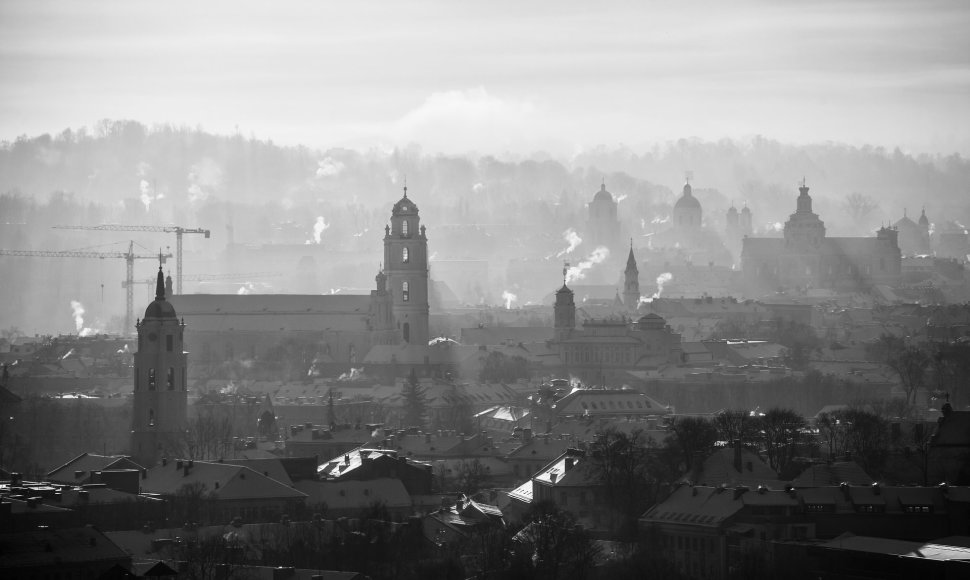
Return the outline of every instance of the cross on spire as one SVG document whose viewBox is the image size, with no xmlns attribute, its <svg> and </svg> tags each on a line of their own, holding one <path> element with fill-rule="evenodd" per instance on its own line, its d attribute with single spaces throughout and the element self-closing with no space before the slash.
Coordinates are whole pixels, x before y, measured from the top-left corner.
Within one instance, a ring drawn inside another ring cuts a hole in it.
<svg viewBox="0 0 970 580">
<path fill-rule="evenodd" d="M 568 261 L 564 261 L 563 272 L 563 285 L 565 286 L 570 265 Z"/>
<path fill-rule="evenodd" d="M 407 198 L 407 179 L 405 174 L 404 179 L 404 185 L 403 187 L 404 197 Z"/>
</svg>

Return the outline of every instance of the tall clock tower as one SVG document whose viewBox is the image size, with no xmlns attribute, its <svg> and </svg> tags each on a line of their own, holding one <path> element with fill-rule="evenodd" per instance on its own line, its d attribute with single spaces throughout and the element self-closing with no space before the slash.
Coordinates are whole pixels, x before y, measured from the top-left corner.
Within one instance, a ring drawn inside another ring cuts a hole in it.
<svg viewBox="0 0 970 580">
<path fill-rule="evenodd" d="M 393 297 L 393 311 L 401 340 L 405 343 L 427 347 L 429 340 L 429 277 L 426 229 L 421 225 L 417 206 L 407 196 L 407 187 L 404 186 L 404 195 L 393 207 L 390 222 L 385 228 L 384 249 L 384 269 L 387 287 Z"/>
<path fill-rule="evenodd" d="M 166 288 L 160 265 L 157 278 L 155 299 L 147 308 L 143 319 L 137 323 L 138 346 L 134 359 L 134 396 L 131 443 L 131 452 L 136 462 L 146 467 L 154 465 L 161 454 L 181 437 L 186 427 L 187 399 L 187 355 L 183 348 L 184 324 L 179 321 L 174 308 L 166 299 Z"/>
</svg>

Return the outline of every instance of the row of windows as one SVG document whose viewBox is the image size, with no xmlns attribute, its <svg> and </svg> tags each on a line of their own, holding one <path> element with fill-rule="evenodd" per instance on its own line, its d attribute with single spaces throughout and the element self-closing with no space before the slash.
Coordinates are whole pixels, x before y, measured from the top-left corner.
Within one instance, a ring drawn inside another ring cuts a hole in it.
<svg viewBox="0 0 970 580">
<path fill-rule="evenodd" d="M 622 349 L 612 348 L 609 350 L 599 350 L 595 351 L 575 349 L 567 349 L 564 353 L 564 364 L 594 363 L 631 364 L 634 354 L 633 349 Z M 645 345 L 646 350 L 653 350 L 651 344 Z"/>
</svg>

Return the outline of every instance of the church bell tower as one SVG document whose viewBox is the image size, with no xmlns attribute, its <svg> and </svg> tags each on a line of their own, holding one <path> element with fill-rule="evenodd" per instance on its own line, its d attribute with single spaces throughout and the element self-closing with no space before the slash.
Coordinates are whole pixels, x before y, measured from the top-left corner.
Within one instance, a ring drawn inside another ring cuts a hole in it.
<svg viewBox="0 0 970 580">
<path fill-rule="evenodd" d="M 388 289 L 392 295 L 394 316 L 403 342 L 419 346 L 427 346 L 429 341 L 429 276 L 426 229 L 421 225 L 417 206 L 407 196 L 407 187 L 404 186 L 404 196 L 393 206 L 390 224 L 385 228 L 384 249 L 384 272 Z"/>
<path fill-rule="evenodd" d="M 131 453 L 136 462 L 149 468 L 156 463 L 160 454 L 171 448 L 183 434 L 186 427 L 187 401 L 187 356 L 183 348 L 184 324 L 179 321 L 174 308 L 166 299 L 166 287 L 160 265 L 157 276 L 155 300 L 147 307 L 144 318 L 137 323 L 138 346 L 134 358 L 134 394 L 131 443 Z"/>
</svg>

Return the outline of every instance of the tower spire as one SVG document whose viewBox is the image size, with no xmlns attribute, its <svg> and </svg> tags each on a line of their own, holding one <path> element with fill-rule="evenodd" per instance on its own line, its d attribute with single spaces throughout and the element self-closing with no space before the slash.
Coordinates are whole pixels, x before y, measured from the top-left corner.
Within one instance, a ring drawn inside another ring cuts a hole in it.
<svg viewBox="0 0 970 580">
<path fill-rule="evenodd" d="M 156 286 L 156 293 L 155 300 L 165 300 L 165 288 L 164 277 L 162 269 L 163 256 L 160 250 L 159 255 L 159 266 L 157 275 Z"/>
<path fill-rule="evenodd" d="M 404 187 L 403 185 L 404 198 L 407 198 L 407 179 L 405 174 L 404 179 Z"/>
</svg>

